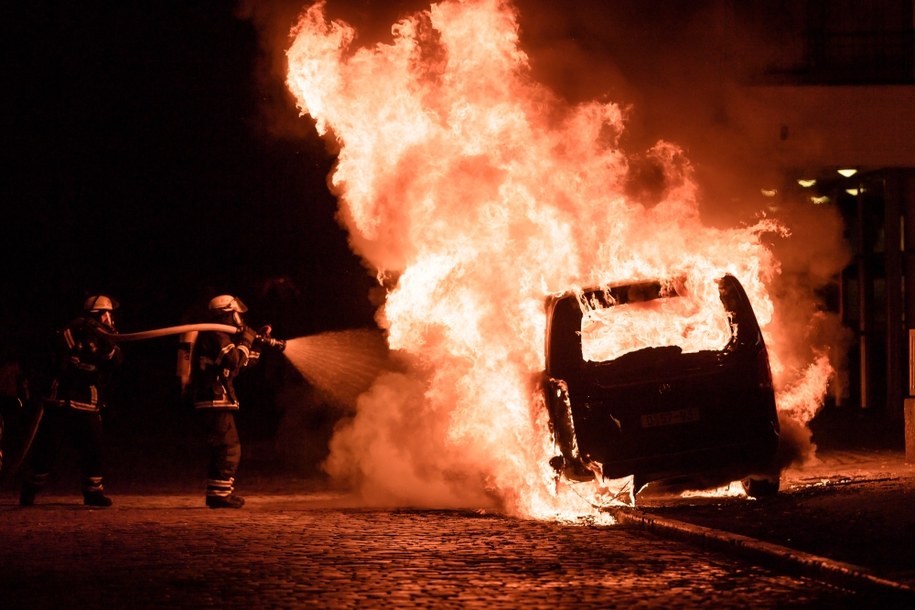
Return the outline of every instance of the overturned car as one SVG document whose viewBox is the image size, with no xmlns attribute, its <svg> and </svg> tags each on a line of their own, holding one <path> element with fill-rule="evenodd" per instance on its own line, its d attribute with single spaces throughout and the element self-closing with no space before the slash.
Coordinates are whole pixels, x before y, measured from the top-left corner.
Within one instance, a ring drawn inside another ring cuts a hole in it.
<svg viewBox="0 0 915 610">
<path fill-rule="evenodd" d="M 570 480 L 615 479 L 633 475 L 636 492 L 646 485 L 674 490 L 715 488 L 740 480 L 749 495 L 757 497 L 777 494 L 780 477 L 776 461 L 779 427 L 768 355 L 758 323 L 743 286 L 729 273 L 711 284 L 718 292 L 705 302 L 720 302 L 717 326 L 697 329 L 695 295 L 682 279 L 642 281 L 553 295 L 546 300 L 547 322 L 543 392 L 558 453 L 550 462 L 555 470 Z M 662 329 L 673 337 L 645 336 L 646 331 Z M 708 347 L 708 335 L 714 335 L 713 348 Z M 703 341 L 690 343 L 692 334 Z"/>
</svg>

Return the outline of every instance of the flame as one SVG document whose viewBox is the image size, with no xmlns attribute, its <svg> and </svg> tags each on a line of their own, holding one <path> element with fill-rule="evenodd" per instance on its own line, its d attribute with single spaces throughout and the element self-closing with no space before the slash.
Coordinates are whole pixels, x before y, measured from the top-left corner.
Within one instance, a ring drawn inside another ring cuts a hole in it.
<svg viewBox="0 0 915 610">
<path fill-rule="evenodd" d="M 691 490 L 682 492 L 680 497 L 689 498 L 707 498 L 711 497 L 718 498 L 726 497 L 735 498 L 746 498 L 747 494 L 741 483 L 737 480 L 721 487 L 709 490 Z"/>
<path fill-rule="evenodd" d="M 544 408 L 535 383 L 543 364 L 546 295 L 576 287 L 596 286 L 623 279 L 682 276 L 696 293 L 690 301 L 690 327 L 668 330 L 697 346 L 722 342 L 727 329 L 711 309 L 713 280 L 726 272 L 735 275 L 746 289 L 765 333 L 775 310 L 766 286 L 780 269 L 761 236 L 785 232 L 775 221 L 761 217 L 754 225 L 724 230 L 702 226 L 690 163 L 675 145 L 659 141 L 646 156 L 663 170 L 666 185 L 660 200 L 642 201 L 626 194 L 629 163 L 619 144 L 626 117 L 616 103 L 594 101 L 570 107 L 531 77 L 527 56 L 520 48 L 516 9 L 505 0 L 445 0 L 394 24 L 391 42 L 357 48 L 357 33 L 345 22 L 327 20 L 323 1 L 305 10 L 290 35 L 287 82 L 302 113 L 312 116 L 318 133 L 340 146 L 330 183 L 353 249 L 388 286 L 387 298 L 376 316 L 392 348 L 404 357 L 405 371 L 382 375 L 358 401 L 356 415 L 334 435 L 328 472 L 358 485 L 367 501 L 384 504 L 428 506 L 496 506 L 509 513 L 538 518 L 594 517 L 602 503 L 631 503 L 631 481 L 571 485 L 557 480 L 547 461 L 555 453 Z M 648 327 L 634 329 L 624 315 L 617 330 L 650 344 L 658 341 L 659 314 Z"/>
<path fill-rule="evenodd" d="M 699 290 L 686 292 L 683 285 L 676 292 L 677 298 L 669 299 L 665 298 L 616 304 L 612 308 L 586 302 L 581 333 L 583 358 L 590 361 L 609 361 L 629 352 L 647 347 L 672 345 L 680 347 L 684 353 L 722 349 L 731 337 L 730 322 L 719 296 L 719 289 L 714 277 L 708 277 Z M 662 291 L 668 295 L 672 294 L 669 288 Z"/>
<path fill-rule="evenodd" d="M 816 406 L 821 404 L 827 390 L 829 379 L 834 373 L 827 354 L 821 352 L 798 376 L 796 380 L 788 387 L 783 389 L 778 396 L 778 406 L 782 415 L 791 417 L 799 423 L 807 425 L 816 413 Z"/>
</svg>

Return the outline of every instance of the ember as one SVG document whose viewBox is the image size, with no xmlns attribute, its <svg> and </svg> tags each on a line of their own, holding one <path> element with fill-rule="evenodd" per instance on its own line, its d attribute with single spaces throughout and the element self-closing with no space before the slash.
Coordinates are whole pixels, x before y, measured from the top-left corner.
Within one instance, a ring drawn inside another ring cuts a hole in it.
<svg viewBox="0 0 915 610">
<path fill-rule="evenodd" d="M 776 222 L 761 217 L 754 225 L 725 230 L 703 226 L 689 164 L 676 146 L 660 141 L 646 156 L 663 171 L 665 187 L 660 200 L 640 201 L 627 194 L 629 163 L 619 144 L 625 116 L 617 104 L 593 102 L 569 106 L 532 79 L 526 54 L 520 49 L 516 10 L 505 0 L 442 1 L 393 25 L 391 43 L 358 49 L 356 32 L 343 21 L 327 21 L 322 1 L 305 11 L 292 33 L 287 81 L 302 111 L 314 118 L 319 134 L 339 144 L 338 162 L 330 178 L 353 249 L 381 277 L 397 277 L 376 317 L 392 348 L 405 357 L 405 371 L 381 375 L 359 401 L 355 416 L 337 431 L 327 466 L 332 475 L 357 483 L 369 502 L 421 506 L 477 506 L 493 502 L 512 514 L 546 519 L 595 514 L 595 504 L 626 501 L 628 482 L 558 483 L 547 461 L 554 453 L 545 411 L 534 383 L 544 364 L 544 296 L 576 286 L 600 286 L 612 280 L 678 276 L 694 289 L 689 337 L 700 345 L 727 336 L 713 279 L 726 272 L 740 278 L 768 340 L 774 308 L 767 289 L 779 267 L 761 236 L 784 231 Z M 826 379 L 810 387 L 809 401 L 822 400 Z M 652 342 L 657 329 L 626 329 Z M 773 368 L 778 372 L 779 352 L 772 350 Z"/>
</svg>

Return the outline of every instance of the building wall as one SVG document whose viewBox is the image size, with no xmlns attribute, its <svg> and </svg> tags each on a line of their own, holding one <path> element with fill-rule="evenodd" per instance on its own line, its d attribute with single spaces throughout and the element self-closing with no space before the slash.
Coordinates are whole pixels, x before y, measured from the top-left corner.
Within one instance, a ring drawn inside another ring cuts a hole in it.
<svg viewBox="0 0 915 610">
<path fill-rule="evenodd" d="M 818 188 L 841 213 L 846 225 L 846 235 L 855 257 L 836 280 L 843 322 L 856 334 L 849 352 L 849 407 L 879 411 L 893 420 L 902 419 L 904 401 L 913 391 L 909 371 L 915 369 L 915 354 L 909 354 L 909 331 L 915 329 L 915 3 L 911 0 L 803 0 L 790 3 L 757 1 L 730 3 L 722 0 L 742 27 L 771 32 L 768 42 L 784 51 L 773 55 L 769 65 L 735 93 L 729 109 L 746 130 L 755 147 L 772 163 L 768 170 L 778 172 L 787 183 L 796 178 L 818 178 Z M 860 173 L 851 180 L 837 178 L 837 168 L 856 168 Z M 847 194 L 850 186 L 861 187 L 855 195 Z"/>
<path fill-rule="evenodd" d="M 869 167 L 915 167 L 915 85 L 827 86 L 752 86 L 743 91 L 747 99 L 739 106 L 743 113 L 742 121 L 752 126 L 761 149 L 771 151 L 779 166 L 789 168 L 854 166 Z"/>
</svg>

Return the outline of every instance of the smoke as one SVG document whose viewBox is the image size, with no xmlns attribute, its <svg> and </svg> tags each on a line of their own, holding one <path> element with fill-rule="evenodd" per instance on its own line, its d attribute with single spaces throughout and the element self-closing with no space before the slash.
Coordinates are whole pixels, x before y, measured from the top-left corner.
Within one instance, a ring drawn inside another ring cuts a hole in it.
<svg viewBox="0 0 915 610">
<path fill-rule="evenodd" d="M 610 3 L 588 0 L 559 4 L 519 0 L 522 43 L 530 56 L 534 76 L 573 103 L 591 99 L 609 98 L 629 110 L 622 144 L 632 152 L 643 151 L 662 138 L 683 147 L 696 167 L 696 176 L 703 190 L 703 212 L 711 216 L 733 209 L 733 202 L 748 198 L 741 214 L 759 209 L 753 199 L 766 175 L 775 169 L 770 151 L 761 149 L 756 130 L 766 111 L 745 98 L 745 87 L 774 67 L 790 64 L 797 48 L 772 35 L 784 29 L 776 20 L 777 12 L 751 10 L 755 3 L 746 3 L 739 9 L 719 1 L 620 0 Z M 730 226 L 734 217 L 722 219 Z"/>
<path fill-rule="evenodd" d="M 589 117 L 606 125 L 625 125 L 603 134 L 582 134 L 612 144 L 621 154 L 600 159 L 619 183 L 629 198 L 645 207 L 642 226 L 654 226 L 652 240 L 690 252 L 689 230 L 700 220 L 706 227 L 750 227 L 737 235 L 722 234 L 722 239 L 745 239 L 750 248 L 762 229 L 751 229 L 763 209 L 787 230 L 768 233 L 769 246 L 781 266 L 765 276 L 772 302 L 758 311 L 767 331 L 780 398 L 792 405 L 783 412 L 786 463 L 811 455 L 812 447 L 805 425 L 822 402 L 832 370 L 841 370 L 844 337 L 834 317 L 825 311 L 820 293 L 848 261 L 848 251 L 841 237 L 841 222 L 833 210 L 783 196 L 776 207 L 760 196 L 760 187 L 784 181 L 774 155 L 775 138 L 760 131 L 770 119 L 746 92 L 747 80 L 771 67 L 790 64 L 793 47 L 766 34 L 776 16 L 763 13 L 759 21 L 732 20 L 731 3 L 585 0 L 558 3 L 517 0 L 520 48 L 527 54 L 531 77 L 557 93 L 569 107 L 603 99 L 602 111 L 619 116 Z M 456 433 L 453 425 L 469 426 L 466 413 L 415 414 L 457 400 L 462 384 L 481 383 L 478 395 L 502 390 L 487 386 L 482 364 L 474 364 L 470 352 L 460 369 L 438 370 L 433 364 L 453 347 L 452 337 L 425 334 L 422 357 L 414 363 L 412 374 L 390 373 L 359 399 L 361 415 L 334 435 L 328 471 L 359 482 L 371 499 L 438 504 L 485 500 L 491 481 L 466 482 L 468 472 L 488 472 L 479 458 L 462 452 L 453 437 L 482 432 L 474 427 Z M 416 255 L 408 208 L 391 201 L 378 201 L 386 216 L 376 225 L 350 207 L 340 211 L 340 221 L 351 229 L 352 246 L 377 270 L 401 271 Z M 356 48 L 391 40 L 391 26 L 400 17 L 430 6 L 423 2 L 331 2 L 327 4 L 327 19 L 343 18 L 357 31 Z M 249 2 L 239 12 L 259 25 L 263 34 L 265 70 L 280 82 L 285 81 L 289 28 L 303 8 L 294 2 Z M 462 299 L 461 280 L 476 281 L 478 272 L 510 277 L 495 251 L 488 270 L 475 269 L 475 261 L 459 261 L 457 267 L 431 259 L 407 272 L 439 278 L 451 293 L 408 293 L 408 280 L 380 316 L 380 323 L 399 306 L 434 307 L 435 298 Z M 482 155 L 450 168 L 447 181 L 437 175 L 435 185 L 448 184 L 467 201 L 486 200 L 500 180 Z M 531 396 L 501 397 L 519 407 L 490 425 L 518 429 L 519 445 L 529 445 L 531 456 L 540 451 L 523 421 L 541 413 Z M 379 187 L 379 192 L 415 195 L 430 186 L 414 174 L 398 173 L 399 182 Z M 487 355 L 494 361 L 521 360 L 520 366 L 504 374 L 520 377 L 537 365 L 526 361 L 539 353 L 534 349 Z M 554 122 L 585 120 L 544 99 Z M 290 94 L 283 92 L 278 116 L 295 124 Z M 513 298 L 517 287 L 504 286 L 491 295 L 496 305 Z M 463 324 L 491 324 L 506 317 L 488 313 Z M 315 124 L 309 119 L 306 128 L 275 123 L 277 132 L 306 132 Z M 554 274 L 547 284 L 558 285 L 574 277 L 570 258 L 568 275 Z M 400 158 L 403 167 L 428 165 L 427 158 Z M 698 201 L 695 218 L 675 205 Z M 568 141 L 569 155 L 583 153 L 587 146 Z M 506 328 L 480 328 L 479 332 L 505 333 Z M 336 187 L 341 194 L 350 186 L 344 178 Z M 620 235 L 640 224 L 614 228 Z M 441 197 L 441 201 L 461 202 L 462 197 Z M 469 228 L 444 227 L 459 235 Z M 597 208 L 591 222 L 601 222 Z M 581 243 L 582 250 L 601 245 Z M 562 269 L 564 261 L 548 263 Z"/>
</svg>

